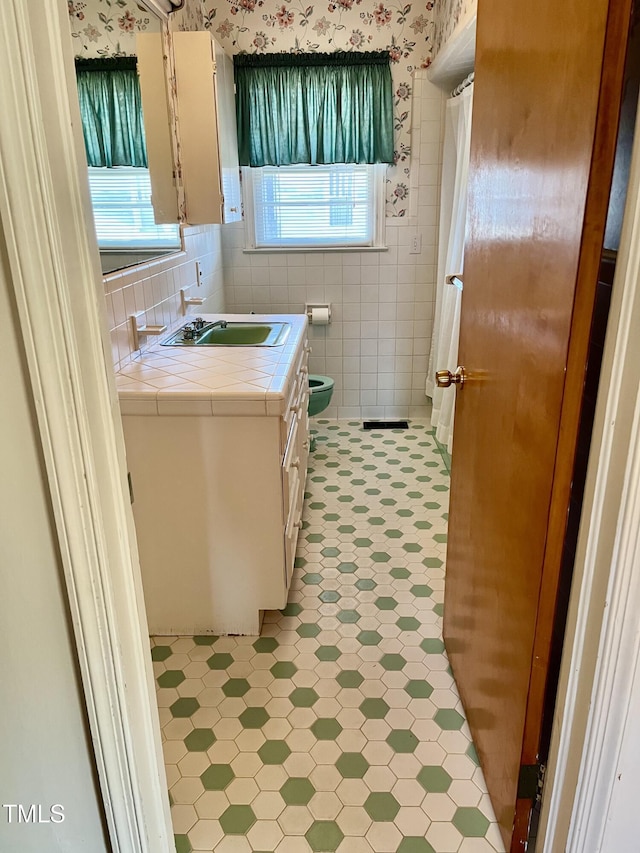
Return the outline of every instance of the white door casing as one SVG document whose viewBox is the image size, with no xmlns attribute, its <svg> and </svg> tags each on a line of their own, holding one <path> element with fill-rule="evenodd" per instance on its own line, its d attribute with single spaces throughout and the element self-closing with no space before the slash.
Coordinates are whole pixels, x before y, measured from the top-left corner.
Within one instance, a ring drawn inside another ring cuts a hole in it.
<svg viewBox="0 0 640 853">
<path fill-rule="evenodd" d="M 102 284 L 96 244 L 86 225 L 91 219 L 78 107 L 74 97 L 73 60 L 65 0 L 5 0 L 0 6 L 0 52 L 5 58 L 5 71 L 0 77 L 3 117 L 0 127 L 0 213 L 17 304 L 64 571 L 93 746 L 111 844 L 115 853 L 169 853 L 174 850 L 160 737 L 133 524 L 127 489 L 123 442 L 109 350 L 106 344 Z"/>
</svg>

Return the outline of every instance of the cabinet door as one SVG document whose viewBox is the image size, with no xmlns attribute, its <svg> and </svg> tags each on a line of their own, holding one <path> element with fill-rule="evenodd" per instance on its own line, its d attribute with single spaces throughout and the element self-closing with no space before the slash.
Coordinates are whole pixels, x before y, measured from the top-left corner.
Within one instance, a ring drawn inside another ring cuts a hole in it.
<svg viewBox="0 0 640 853">
<path fill-rule="evenodd" d="M 208 32 L 178 32 L 173 34 L 173 47 L 176 81 L 176 94 L 182 182 L 184 187 L 187 221 L 191 224 L 217 224 L 239 220 L 241 216 L 241 207 L 232 62 Z"/>
<path fill-rule="evenodd" d="M 242 217 L 242 207 L 237 136 L 234 74 L 232 61 L 217 42 L 213 41 L 215 61 L 215 81 L 217 98 L 219 161 L 223 199 L 223 223 L 240 221 Z"/>
<path fill-rule="evenodd" d="M 209 32 L 178 32 L 173 34 L 173 49 L 175 65 L 177 110 L 181 176 L 184 189 L 187 220 L 190 224 L 218 224 L 222 222 L 222 194 L 218 145 L 218 133 L 213 44 Z"/>
<path fill-rule="evenodd" d="M 139 33 L 136 37 L 136 47 L 147 151 L 147 156 L 152 192 L 152 202 L 156 224 L 174 224 L 179 221 L 177 194 L 171 137 L 170 118 L 167 95 L 167 80 L 165 68 L 161 33 Z"/>
</svg>

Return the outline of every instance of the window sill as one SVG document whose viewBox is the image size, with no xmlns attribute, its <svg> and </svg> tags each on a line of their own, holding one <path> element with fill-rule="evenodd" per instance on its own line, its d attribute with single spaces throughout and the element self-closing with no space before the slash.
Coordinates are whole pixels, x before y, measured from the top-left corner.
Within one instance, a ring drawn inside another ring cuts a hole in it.
<svg viewBox="0 0 640 853">
<path fill-rule="evenodd" d="M 242 248 L 242 252 L 246 254 L 260 254 L 264 253 L 269 254 L 312 253 L 343 252 L 385 252 L 389 250 L 389 246 L 337 247 L 301 247 L 279 248 Z"/>
</svg>

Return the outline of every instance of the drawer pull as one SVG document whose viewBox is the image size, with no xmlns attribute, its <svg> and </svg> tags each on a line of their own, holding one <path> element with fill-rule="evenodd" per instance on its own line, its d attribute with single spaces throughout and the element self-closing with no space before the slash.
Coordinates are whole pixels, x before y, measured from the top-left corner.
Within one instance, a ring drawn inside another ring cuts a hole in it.
<svg viewBox="0 0 640 853">
<path fill-rule="evenodd" d="M 296 528 L 301 528 L 302 526 L 302 519 L 299 519 L 298 521 L 294 523 L 293 527 Z"/>
<path fill-rule="evenodd" d="M 294 468 L 299 468 L 300 463 L 300 459 L 298 458 L 293 462 L 291 463 L 291 467 Z"/>
<path fill-rule="evenodd" d="M 309 448 L 309 441 L 307 440 L 305 440 L 302 445 L 303 449 L 306 450 Z"/>
<path fill-rule="evenodd" d="M 290 407 L 290 411 L 294 413 L 298 412 L 299 408 L 299 405 L 297 404 Z"/>
</svg>

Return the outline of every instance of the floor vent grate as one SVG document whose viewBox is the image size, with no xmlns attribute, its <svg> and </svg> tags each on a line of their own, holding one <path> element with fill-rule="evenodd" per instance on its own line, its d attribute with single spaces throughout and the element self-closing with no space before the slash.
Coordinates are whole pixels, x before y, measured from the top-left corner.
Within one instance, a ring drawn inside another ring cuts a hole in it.
<svg viewBox="0 0 640 853">
<path fill-rule="evenodd" d="M 385 421 L 363 421 L 363 430 L 408 429 L 408 420 L 387 420 Z"/>
</svg>

